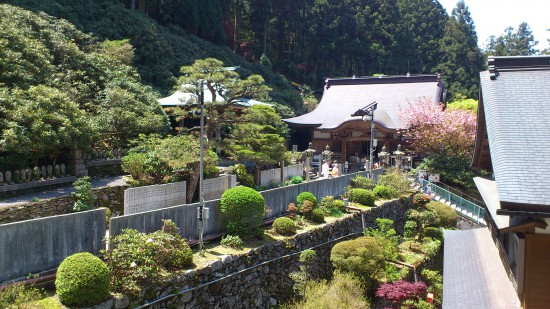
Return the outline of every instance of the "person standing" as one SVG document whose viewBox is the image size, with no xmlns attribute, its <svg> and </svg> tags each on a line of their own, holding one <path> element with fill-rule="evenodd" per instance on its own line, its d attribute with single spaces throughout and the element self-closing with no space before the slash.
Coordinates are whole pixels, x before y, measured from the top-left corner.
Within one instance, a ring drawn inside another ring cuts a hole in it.
<svg viewBox="0 0 550 309">
<path fill-rule="evenodd" d="M 321 174 L 323 178 L 328 178 L 329 176 L 330 171 L 330 167 L 327 161 L 328 160 L 324 160 L 324 162 L 322 166 L 321 173 Z"/>
<path fill-rule="evenodd" d="M 338 175 L 338 164 L 337 160 L 334 160 L 332 168 L 332 177 L 337 177 Z"/>
</svg>

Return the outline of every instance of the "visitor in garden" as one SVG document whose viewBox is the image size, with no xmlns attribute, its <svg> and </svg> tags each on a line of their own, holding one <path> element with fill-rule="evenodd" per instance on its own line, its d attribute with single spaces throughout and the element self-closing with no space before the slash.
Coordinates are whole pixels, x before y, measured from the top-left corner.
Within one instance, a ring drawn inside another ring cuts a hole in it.
<svg viewBox="0 0 550 309">
<path fill-rule="evenodd" d="M 337 177 L 338 175 L 338 164 L 337 160 L 334 160 L 332 168 L 332 177 Z"/>
<path fill-rule="evenodd" d="M 330 167 L 327 161 L 328 160 L 324 160 L 324 162 L 322 166 L 321 173 L 322 177 L 327 178 L 329 177 L 330 169 Z"/>
</svg>

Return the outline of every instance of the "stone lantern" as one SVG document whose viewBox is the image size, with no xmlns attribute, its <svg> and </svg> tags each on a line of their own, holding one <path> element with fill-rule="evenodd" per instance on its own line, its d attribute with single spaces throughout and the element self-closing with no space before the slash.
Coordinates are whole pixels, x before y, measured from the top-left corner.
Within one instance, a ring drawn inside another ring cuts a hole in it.
<svg viewBox="0 0 550 309">
<path fill-rule="evenodd" d="M 387 166 L 389 162 L 390 154 L 387 150 L 386 146 L 384 145 L 382 148 L 382 149 L 378 154 L 379 159 L 382 167 L 383 167 Z"/>
<path fill-rule="evenodd" d="M 395 158 L 395 163 L 397 168 L 400 169 L 402 165 L 403 161 L 403 157 L 405 153 L 401 150 L 401 144 L 399 144 L 396 151 L 394 152 Z"/>
<path fill-rule="evenodd" d="M 313 157 L 313 155 L 316 151 L 316 150 L 312 148 L 312 142 L 309 142 L 308 147 L 304 152 L 305 152 L 306 160 L 306 181 L 310 181 L 310 168 Z"/>
</svg>

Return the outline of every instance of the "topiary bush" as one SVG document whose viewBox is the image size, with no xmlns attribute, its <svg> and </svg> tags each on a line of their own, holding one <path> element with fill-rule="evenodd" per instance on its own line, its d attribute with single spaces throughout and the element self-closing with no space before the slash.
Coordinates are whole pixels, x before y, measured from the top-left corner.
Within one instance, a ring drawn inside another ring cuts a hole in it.
<svg viewBox="0 0 550 309">
<path fill-rule="evenodd" d="M 375 186 L 374 181 L 375 180 L 359 175 L 358 175 L 351 179 L 350 179 L 349 183 L 352 188 L 360 188 L 370 190 Z"/>
<path fill-rule="evenodd" d="M 366 189 L 363 189 L 358 188 L 354 189 L 349 190 L 349 197 L 350 201 L 361 204 L 367 206 L 375 206 L 375 197 L 373 192 Z"/>
<path fill-rule="evenodd" d="M 317 198 L 310 192 L 301 192 L 297 197 L 296 199 L 298 208 L 301 208 L 305 200 L 312 202 L 313 208 L 316 208 L 317 206 Z"/>
<path fill-rule="evenodd" d="M 222 213 L 226 214 L 228 219 L 227 230 L 230 235 L 237 235 L 244 238 L 255 235 L 262 222 L 264 214 L 264 199 L 262 195 L 253 189 L 243 186 L 239 186 L 226 190 L 223 194 L 221 200 L 221 209 Z"/>
<path fill-rule="evenodd" d="M 385 258 L 384 249 L 374 237 L 366 236 L 352 240 L 344 241 L 336 244 L 332 249 L 330 259 L 336 269 L 342 272 L 349 273 L 362 281 L 369 288 L 373 279 L 384 271 L 385 265 Z"/>
<path fill-rule="evenodd" d="M 273 227 L 276 232 L 281 235 L 291 235 L 296 233 L 296 226 L 293 220 L 287 217 L 278 217 L 273 223 Z"/>
<path fill-rule="evenodd" d="M 325 216 L 324 211 L 318 208 L 317 209 L 313 209 L 311 216 L 311 220 L 316 223 L 324 223 L 325 221 Z"/>
<path fill-rule="evenodd" d="M 427 210 L 432 211 L 435 215 L 439 224 L 439 226 L 448 229 L 452 228 L 456 228 L 457 224 L 458 216 L 455 210 L 454 210 L 449 206 L 440 202 L 435 201 L 431 201 L 425 206 Z"/>
<path fill-rule="evenodd" d="M 376 198 L 388 199 L 392 197 L 392 194 L 389 188 L 383 185 L 377 185 L 377 186 L 373 188 L 373 192 Z"/>
<path fill-rule="evenodd" d="M 57 271 L 55 284 L 57 294 L 61 303 L 67 306 L 76 306 L 80 307 L 87 306 L 91 306 L 100 303 L 109 297 L 109 270 L 106 264 L 100 259 L 92 254 L 85 252 L 81 252 L 72 255 L 64 259 Z"/>
</svg>

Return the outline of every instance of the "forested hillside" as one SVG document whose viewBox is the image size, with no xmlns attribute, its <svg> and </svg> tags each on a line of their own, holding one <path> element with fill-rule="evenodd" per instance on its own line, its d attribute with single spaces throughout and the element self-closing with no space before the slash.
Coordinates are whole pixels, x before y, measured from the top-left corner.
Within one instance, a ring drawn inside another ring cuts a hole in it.
<svg viewBox="0 0 550 309">
<path fill-rule="evenodd" d="M 300 100 L 285 81 L 269 70 L 269 66 L 294 82 L 307 84 L 314 89 L 321 87 L 326 77 L 349 76 L 371 76 L 379 73 L 388 75 L 397 74 L 444 73 L 444 81 L 451 86 L 451 94 L 462 93 L 469 97 L 476 97 L 477 73 L 470 77 L 469 72 L 481 69 L 481 52 L 477 46 L 477 36 L 467 8 L 463 3 L 455 15 L 449 17 L 437 0 L 297 0 L 289 1 L 253 0 L 97 0 L 87 1 L 54 0 L 48 1 L 26 0 L 8 0 L 13 4 L 69 20 L 81 30 L 101 38 L 113 40 L 128 38 L 136 50 L 134 62 L 143 80 L 165 94 L 173 87 L 181 65 L 190 65 L 194 60 L 209 57 L 220 59 L 227 65 L 240 65 L 245 74 L 260 73 L 274 89 L 271 94 L 274 100 L 300 110 Z M 448 72 L 465 74 L 458 83 L 449 79 Z M 467 53 L 470 58 L 467 64 L 460 63 Z"/>
</svg>

